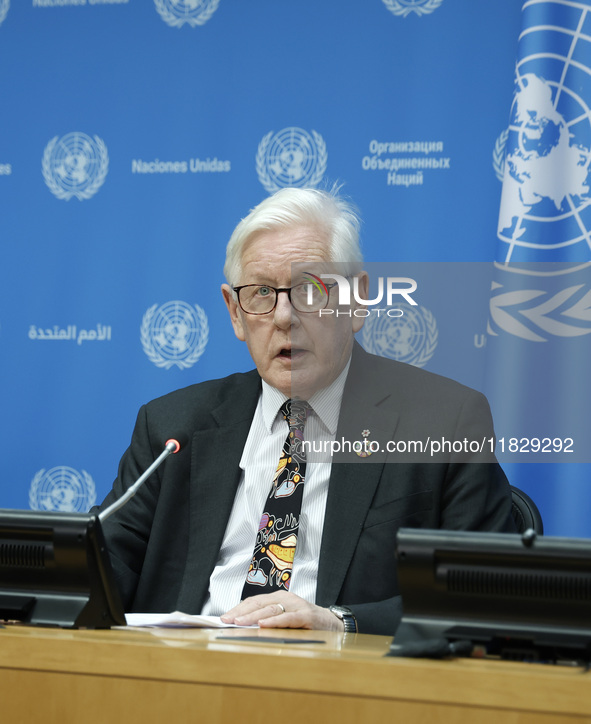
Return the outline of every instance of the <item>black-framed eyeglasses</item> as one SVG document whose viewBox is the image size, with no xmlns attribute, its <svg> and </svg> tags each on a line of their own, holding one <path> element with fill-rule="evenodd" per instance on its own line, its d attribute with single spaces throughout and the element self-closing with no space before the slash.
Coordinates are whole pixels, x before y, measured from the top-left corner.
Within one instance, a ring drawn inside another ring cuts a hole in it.
<svg viewBox="0 0 591 724">
<path fill-rule="evenodd" d="M 279 293 L 287 293 L 290 302 L 294 309 L 301 313 L 313 313 L 326 308 L 329 301 L 330 290 L 337 285 L 337 282 L 323 285 L 308 282 L 285 288 L 277 288 L 267 285 L 251 284 L 233 287 L 233 291 L 237 294 L 239 305 L 245 313 L 255 315 L 270 314 L 276 307 Z"/>
</svg>

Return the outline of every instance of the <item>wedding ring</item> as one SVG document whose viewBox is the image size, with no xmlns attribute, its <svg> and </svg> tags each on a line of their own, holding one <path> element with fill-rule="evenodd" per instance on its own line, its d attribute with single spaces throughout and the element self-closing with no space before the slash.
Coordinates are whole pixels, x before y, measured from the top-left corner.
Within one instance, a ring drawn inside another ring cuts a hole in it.
<svg viewBox="0 0 591 724">
<path fill-rule="evenodd" d="M 281 613 L 285 613 L 285 607 L 280 603 L 276 603 L 275 605 L 279 607 L 281 609 Z"/>
</svg>

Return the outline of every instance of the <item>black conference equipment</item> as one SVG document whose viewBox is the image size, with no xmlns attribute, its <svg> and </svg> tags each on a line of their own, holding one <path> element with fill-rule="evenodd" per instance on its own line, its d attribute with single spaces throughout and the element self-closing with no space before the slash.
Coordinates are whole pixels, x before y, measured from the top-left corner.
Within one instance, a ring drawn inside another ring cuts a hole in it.
<svg viewBox="0 0 591 724">
<path fill-rule="evenodd" d="M 126 492 L 110 506 L 97 515 L 89 514 L 16 510 L 0 510 L 0 620 L 25 624 L 71 628 L 108 628 L 115 625 L 126 625 L 124 611 L 114 577 L 102 529 L 102 522 L 129 500 L 143 483 L 170 454 L 178 452 L 181 443 L 171 438 L 162 453 Z"/>
<path fill-rule="evenodd" d="M 539 536 L 531 529 L 519 534 L 411 529 L 401 528 L 398 533 L 396 553 L 403 615 L 390 648 L 390 655 L 439 658 L 451 655 L 476 655 L 506 659 L 555 663 L 589 663 L 591 659 L 591 540 Z"/>
<path fill-rule="evenodd" d="M 125 616 L 113 575 L 100 523 L 97 516 L 86 514 L 0 510 L 0 619 L 36 625 L 65 627 L 107 628 L 114 625 L 125 625 Z"/>
</svg>

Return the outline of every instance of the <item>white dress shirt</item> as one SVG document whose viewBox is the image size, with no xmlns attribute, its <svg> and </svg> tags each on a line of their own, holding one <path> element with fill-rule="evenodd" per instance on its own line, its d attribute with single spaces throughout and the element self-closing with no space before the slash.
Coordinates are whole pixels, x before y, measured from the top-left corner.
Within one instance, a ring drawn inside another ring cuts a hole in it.
<svg viewBox="0 0 591 724">
<path fill-rule="evenodd" d="M 278 411 L 287 397 L 263 381 L 261 392 L 240 463 L 242 473 L 216 565 L 210 579 L 209 596 L 202 610 L 203 615 L 221 615 L 239 603 L 253 552 L 259 523 L 288 431 L 287 423 Z M 350 362 L 329 387 L 314 394 L 308 401 L 313 410 L 308 416 L 304 432 L 304 440 L 314 441 L 314 449 L 328 448 L 327 452 L 313 452 L 308 454 L 297 545 L 292 572 L 291 592 L 311 602 L 315 599 L 319 556 L 331 466 L 330 443 L 335 437 L 345 381 Z"/>
</svg>

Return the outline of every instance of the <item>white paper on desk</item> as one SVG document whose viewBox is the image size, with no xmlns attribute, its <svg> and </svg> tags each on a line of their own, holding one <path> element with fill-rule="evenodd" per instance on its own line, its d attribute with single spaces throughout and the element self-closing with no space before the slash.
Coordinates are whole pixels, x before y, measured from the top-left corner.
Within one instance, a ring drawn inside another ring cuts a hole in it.
<svg viewBox="0 0 591 724">
<path fill-rule="evenodd" d="M 152 613 L 129 613 L 125 615 L 127 625 L 133 627 L 171 627 L 180 628 L 189 627 L 212 628 L 246 628 L 232 624 L 228 624 L 221 621 L 220 617 L 205 615 L 191 615 L 176 611 L 175 612 L 158 614 Z M 253 627 L 258 628 L 258 626 L 250 626 Z"/>
</svg>

